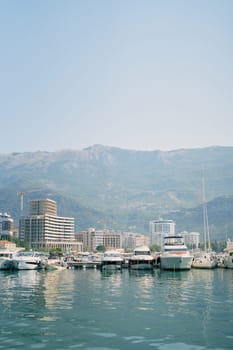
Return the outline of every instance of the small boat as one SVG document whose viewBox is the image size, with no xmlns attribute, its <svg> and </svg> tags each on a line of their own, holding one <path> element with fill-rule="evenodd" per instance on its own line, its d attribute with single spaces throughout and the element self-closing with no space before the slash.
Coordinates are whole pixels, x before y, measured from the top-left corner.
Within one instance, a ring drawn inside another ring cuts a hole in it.
<svg viewBox="0 0 233 350">
<path fill-rule="evenodd" d="M 100 264 L 100 268 L 102 271 L 105 270 L 121 270 L 124 262 L 124 259 L 121 253 L 120 253 L 116 251 L 112 250 L 110 251 L 106 251 L 103 256 Z"/>
<path fill-rule="evenodd" d="M 154 266 L 154 259 L 151 255 L 150 249 L 146 246 L 135 247 L 134 253 L 129 259 L 128 261 L 129 269 L 134 270 L 152 270 Z"/>
<path fill-rule="evenodd" d="M 166 270 L 190 270 L 193 258 L 193 256 L 187 248 L 181 235 L 170 235 L 164 237 L 164 241 L 163 250 L 159 258 L 160 262 L 160 268 Z"/>
<path fill-rule="evenodd" d="M 43 256 L 41 253 L 33 251 L 22 251 L 24 252 L 20 252 L 14 256 L 13 261 L 13 269 L 18 270 L 29 270 L 42 269 L 46 267 L 47 265 L 47 257 Z"/>
<path fill-rule="evenodd" d="M 227 246 L 224 250 L 224 255 L 223 266 L 226 268 L 231 268 L 232 270 L 233 266 L 233 242 L 228 239 L 227 242 Z"/>
<path fill-rule="evenodd" d="M 48 270 L 63 270 L 68 268 L 68 265 L 66 261 L 65 262 L 63 258 L 53 258 L 55 259 L 49 258 L 45 267 Z"/>
<path fill-rule="evenodd" d="M 68 256 L 65 260 L 67 264 L 67 268 L 81 268 L 85 269 L 92 268 L 96 268 L 100 265 L 101 261 L 97 255 L 87 252 L 81 252 L 76 255 Z"/>
</svg>

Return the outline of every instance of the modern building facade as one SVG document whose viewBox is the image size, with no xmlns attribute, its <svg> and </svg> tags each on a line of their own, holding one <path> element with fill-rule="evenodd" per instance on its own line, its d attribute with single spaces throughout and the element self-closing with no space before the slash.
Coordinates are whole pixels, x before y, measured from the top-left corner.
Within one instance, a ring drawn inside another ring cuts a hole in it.
<svg viewBox="0 0 233 350">
<path fill-rule="evenodd" d="M 76 233 L 76 238 L 79 242 L 83 243 L 83 246 L 84 250 L 93 251 L 95 251 L 98 246 L 104 246 L 106 250 L 107 249 L 121 249 L 122 247 L 122 237 L 120 233 L 115 232 L 107 230 L 97 230 L 94 228 L 89 228 L 88 230 L 84 231 L 80 231 Z"/>
<path fill-rule="evenodd" d="M 150 244 L 153 245 L 155 244 L 161 247 L 162 245 L 164 236 L 170 235 L 174 235 L 175 233 L 175 222 L 172 220 L 166 220 L 161 219 L 157 220 L 154 220 L 149 222 L 149 226 Z"/>
<path fill-rule="evenodd" d="M 30 216 L 37 215 L 44 215 L 57 216 L 57 206 L 55 201 L 47 199 L 42 199 L 40 200 L 31 200 L 29 203 L 29 214 Z"/>
<path fill-rule="evenodd" d="M 74 218 L 57 216 L 57 207 L 55 201 L 48 199 L 41 200 L 33 200 L 29 202 L 29 215 L 25 217 L 20 217 L 19 228 L 19 237 L 23 244 L 28 246 L 33 249 L 43 249 L 60 248 L 64 252 L 76 252 L 82 250 L 82 245 L 75 240 L 74 229 Z"/>
<path fill-rule="evenodd" d="M 107 250 L 114 249 L 121 249 L 122 247 L 122 238 L 121 234 L 109 231 L 105 231 L 103 237 L 103 244 Z"/>
<path fill-rule="evenodd" d="M 184 239 L 185 244 L 190 248 L 195 249 L 199 248 L 200 240 L 200 233 L 196 232 L 188 232 L 184 231 L 186 232 L 181 232 L 181 234 Z"/>
<path fill-rule="evenodd" d="M 145 246 L 149 246 L 150 242 L 149 237 L 144 235 L 139 234 L 130 232 L 125 232 L 127 233 L 123 233 L 122 238 L 122 247 L 126 250 L 133 250 L 137 247 L 147 245 Z"/>
<path fill-rule="evenodd" d="M 10 215 L 7 213 L 0 213 L 0 237 L 3 236 L 13 236 L 14 226 L 14 222 Z"/>
</svg>

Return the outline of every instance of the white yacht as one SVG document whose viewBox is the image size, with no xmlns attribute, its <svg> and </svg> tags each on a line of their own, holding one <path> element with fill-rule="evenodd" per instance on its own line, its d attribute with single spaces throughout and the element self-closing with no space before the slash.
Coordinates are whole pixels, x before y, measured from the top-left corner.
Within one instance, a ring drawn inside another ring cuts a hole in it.
<svg viewBox="0 0 233 350">
<path fill-rule="evenodd" d="M 227 246 L 224 250 L 224 255 L 223 266 L 227 268 L 231 268 L 232 270 L 233 266 L 233 242 L 228 239 L 227 242 Z"/>
<path fill-rule="evenodd" d="M 45 268 L 47 265 L 47 257 L 44 256 L 38 252 L 32 251 L 22 251 L 24 252 L 20 252 L 14 256 L 13 261 L 13 269 L 18 270 L 32 270 Z"/>
<path fill-rule="evenodd" d="M 159 258 L 160 262 L 160 268 L 166 270 L 187 270 L 191 269 L 192 259 L 193 261 L 193 256 L 187 248 L 181 235 L 170 235 L 165 237 L 164 236 L 164 241 L 163 250 Z"/>
<path fill-rule="evenodd" d="M 124 262 L 124 258 L 123 258 L 122 254 L 117 251 L 113 250 L 109 251 L 107 251 L 104 253 L 102 258 L 101 261 L 100 267 L 102 271 L 105 270 L 121 270 Z"/>
<path fill-rule="evenodd" d="M 151 255 L 150 249 L 146 246 L 135 247 L 134 254 L 129 258 L 128 265 L 129 263 L 129 268 L 133 270 L 152 270 L 154 266 L 154 259 Z"/>
</svg>

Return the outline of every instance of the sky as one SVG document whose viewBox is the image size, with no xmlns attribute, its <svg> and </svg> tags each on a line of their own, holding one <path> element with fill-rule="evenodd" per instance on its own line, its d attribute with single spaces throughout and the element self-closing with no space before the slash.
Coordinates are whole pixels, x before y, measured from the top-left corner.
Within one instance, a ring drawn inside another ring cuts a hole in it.
<svg viewBox="0 0 233 350">
<path fill-rule="evenodd" d="M 0 0 L 0 120 L 1 124 L 0 153 L 46 151 L 52 152 L 67 149 L 80 150 L 96 144 L 136 150 L 173 150 L 183 148 L 199 148 L 213 146 L 233 146 L 233 0 L 26 0 Z"/>
</svg>

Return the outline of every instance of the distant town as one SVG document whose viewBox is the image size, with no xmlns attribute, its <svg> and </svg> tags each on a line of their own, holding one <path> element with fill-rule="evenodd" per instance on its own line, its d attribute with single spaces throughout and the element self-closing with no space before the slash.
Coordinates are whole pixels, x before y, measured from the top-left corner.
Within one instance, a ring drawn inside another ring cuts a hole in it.
<svg viewBox="0 0 233 350">
<path fill-rule="evenodd" d="M 9 213 L 0 213 L 0 235 L 1 239 L 13 240 L 22 246 L 28 249 L 49 251 L 56 250 L 66 253 L 75 253 L 87 251 L 100 251 L 114 249 L 116 250 L 133 251 L 136 247 L 144 245 L 156 248 L 159 250 L 162 245 L 162 240 L 165 235 L 175 235 L 175 222 L 172 220 L 164 220 L 160 218 L 152 220 L 148 223 L 148 236 L 139 233 L 131 232 L 114 231 L 105 228 L 101 230 L 91 227 L 81 231 L 75 231 L 75 219 L 71 217 L 58 216 L 56 201 L 49 199 L 30 200 L 28 214 L 19 217 L 18 229 Z M 196 232 L 182 232 L 185 243 L 189 248 L 195 249 L 199 247 L 200 241 L 200 233 Z"/>
</svg>

